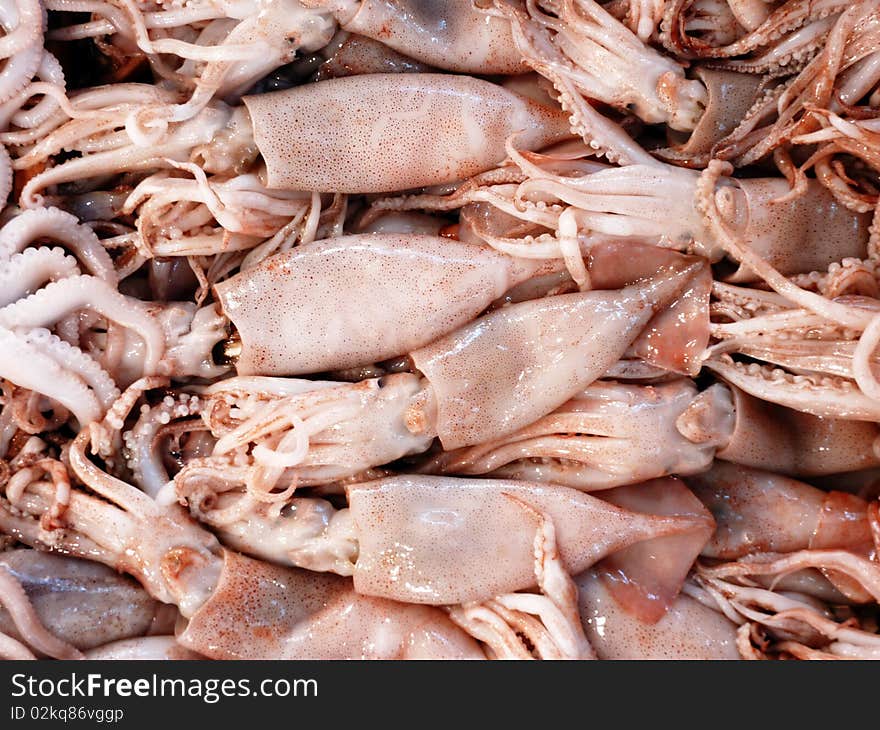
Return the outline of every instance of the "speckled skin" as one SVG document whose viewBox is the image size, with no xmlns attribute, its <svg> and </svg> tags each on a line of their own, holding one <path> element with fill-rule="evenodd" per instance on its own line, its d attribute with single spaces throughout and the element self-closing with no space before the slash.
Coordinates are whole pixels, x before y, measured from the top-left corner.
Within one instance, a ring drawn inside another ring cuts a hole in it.
<svg viewBox="0 0 880 730">
<path fill-rule="evenodd" d="M 89 649 L 113 641 L 142 635 L 150 626 L 159 604 L 134 581 L 101 564 L 38 551 L 21 549 L 0 553 L 0 561 L 22 584 L 39 617 L 50 632 L 80 649 Z M 0 632 L 18 635 L 5 609 L 0 608 Z"/>
<path fill-rule="evenodd" d="M 214 659 L 481 659 L 486 657 L 475 641 L 452 623 L 443 611 L 433 607 L 400 604 L 387 600 L 359 595 L 352 590 L 350 581 L 337 576 L 275 566 L 224 550 L 224 563 L 216 591 L 192 618 L 178 638 L 180 645 Z"/>
<path fill-rule="evenodd" d="M 760 552 L 787 553 L 814 547 L 843 548 L 870 541 L 865 502 L 854 496 L 835 492 L 827 493 L 802 482 L 772 473 L 717 461 L 709 472 L 685 478 L 688 485 L 713 514 L 717 523 L 716 533 L 703 550 L 706 557 L 729 560 Z M 838 529 L 846 524 L 847 530 Z"/>
<path fill-rule="evenodd" d="M 695 265 L 678 272 L 666 272 L 646 282 L 615 291 L 595 291 L 557 296 L 513 305 L 487 315 L 411 354 L 414 363 L 430 382 L 438 399 L 438 436 L 447 450 L 492 440 L 514 432 L 563 404 L 608 370 L 657 311 L 677 295 L 696 271 Z"/>
<path fill-rule="evenodd" d="M 470 77 L 435 74 L 370 74 L 329 80 L 279 92 L 243 97 L 253 125 L 255 141 L 266 165 L 268 185 L 273 188 L 325 192 L 366 193 L 390 192 L 461 180 L 494 167 L 505 158 L 504 142 L 512 133 L 521 132 L 516 141 L 521 149 L 536 149 L 570 135 L 567 117 L 558 105 L 543 105 L 488 82 Z"/>
<path fill-rule="evenodd" d="M 715 531 L 715 522 L 708 510 L 680 479 L 666 477 L 639 484 L 628 485 L 604 492 L 600 496 L 616 506 L 643 514 L 689 516 L 692 520 L 692 528 L 679 533 L 642 541 L 615 552 L 600 562 L 595 569 L 606 581 L 615 600 L 628 612 L 648 624 L 654 624 L 663 617 L 675 601 L 688 574 L 701 551 Z"/>
<path fill-rule="evenodd" d="M 645 623 L 623 609 L 610 593 L 606 584 L 590 570 L 575 579 L 579 589 L 581 615 L 588 638 L 600 659 L 672 660 L 681 659 L 718 659 L 735 660 L 740 658 L 736 648 L 736 626 L 721 614 L 684 595 L 679 596 L 664 617 L 654 624 Z"/>
<path fill-rule="evenodd" d="M 705 515 L 661 516 L 634 513 L 570 488 L 505 480 L 402 475 L 348 487 L 349 505 L 359 534 L 359 555 L 353 576 L 357 592 L 416 603 L 447 604 L 481 600 L 534 586 L 534 538 L 537 527 L 535 516 L 524 504 L 545 513 L 554 523 L 561 557 L 568 571 L 576 574 L 614 551 L 645 539 L 689 532 L 706 521 Z"/>
<path fill-rule="evenodd" d="M 214 287 L 223 310 L 237 328 L 243 347 L 236 364 L 239 374 L 291 375 L 357 367 L 407 353 L 467 323 L 511 287 L 538 271 L 542 263 L 508 257 L 488 247 L 428 235 L 384 233 L 356 235 L 318 241 L 266 259 L 257 266 Z"/>
<path fill-rule="evenodd" d="M 864 258 L 868 239 L 868 231 L 871 221 L 870 214 L 855 213 L 843 207 L 824 186 L 814 180 L 807 181 L 805 193 L 785 202 L 774 202 L 784 197 L 790 189 L 786 179 L 756 178 L 736 181 L 744 197 L 740 215 L 746 218 L 742 241 L 783 274 L 794 274 L 826 269 L 832 263 L 848 257 Z M 728 280 L 734 282 L 756 281 L 757 277 L 744 265 Z"/>
<path fill-rule="evenodd" d="M 880 465 L 880 459 L 875 452 L 874 445 L 880 435 L 880 426 L 874 422 L 824 418 L 760 400 L 733 386 L 728 386 L 733 398 L 735 425 L 729 441 L 716 455 L 720 459 L 796 477 L 810 477 L 856 471 Z"/>
<path fill-rule="evenodd" d="M 509 23 L 500 18 L 486 15 L 476 10 L 471 0 L 363 0 L 355 14 L 349 19 L 341 18 L 343 28 L 373 38 L 394 49 L 432 66 L 461 73 L 492 74 L 519 74 L 529 70 L 516 48 L 511 35 Z"/>
</svg>

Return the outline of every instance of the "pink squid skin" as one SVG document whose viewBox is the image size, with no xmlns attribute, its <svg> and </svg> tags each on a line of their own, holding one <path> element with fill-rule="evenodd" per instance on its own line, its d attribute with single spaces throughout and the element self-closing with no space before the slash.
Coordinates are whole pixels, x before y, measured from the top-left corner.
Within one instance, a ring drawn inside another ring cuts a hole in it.
<svg viewBox="0 0 880 730">
<path fill-rule="evenodd" d="M 700 393 L 691 379 L 682 378 L 649 385 L 616 382 L 608 379 L 599 380 L 552 413 L 506 437 L 457 450 L 432 453 L 418 469 L 424 473 L 472 475 L 487 474 L 495 477 L 551 483 L 591 492 L 642 482 L 671 474 L 684 475 L 702 472 L 711 466 L 717 447 L 728 442 L 735 420 L 726 386 L 716 384 Z"/>
<path fill-rule="evenodd" d="M 873 544 L 864 500 L 842 492 L 825 492 L 797 480 L 763 471 L 717 461 L 712 469 L 703 474 L 686 477 L 688 485 L 713 514 L 717 523 L 715 534 L 701 554 L 714 559 L 737 559 L 749 554 L 762 552 L 785 553 L 808 549 L 851 549 L 858 552 Z"/>
<path fill-rule="evenodd" d="M 713 208 L 743 246 L 785 275 L 823 270 L 843 257 L 865 258 L 871 217 L 844 207 L 819 181 L 805 178 L 803 189 L 791 200 L 789 182 L 783 178 L 732 178 L 726 174 L 715 176 L 712 184 L 695 170 L 654 161 L 650 164 L 641 163 L 606 168 L 569 178 L 536 168 L 535 174 L 520 184 L 517 195 L 549 203 L 560 201 L 572 206 L 582 226 L 601 235 L 645 238 L 692 251 L 715 263 L 726 255 L 740 261 L 743 255 L 732 250 L 724 232 L 715 224 L 710 224 L 702 210 Z M 735 281 L 754 281 L 758 276 L 744 263 L 730 277 Z M 641 195 L 632 195 L 633 188 L 646 191 Z"/>
<path fill-rule="evenodd" d="M 429 66 L 414 60 L 394 50 L 380 42 L 362 35 L 350 34 L 318 69 L 313 80 L 317 82 L 335 78 L 373 73 L 413 73 L 430 72 L 434 70 Z"/>
<path fill-rule="evenodd" d="M 191 618 L 177 640 L 180 645 L 214 659 L 486 659 L 477 642 L 452 623 L 443 611 L 435 607 L 410 605 L 361 595 L 352 590 L 351 582 L 337 576 L 275 566 L 225 550 L 217 589 Z"/>
<path fill-rule="evenodd" d="M 756 100 L 760 90 L 761 76 L 702 67 L 696 67 L 693 72 L 694 76 L 704 83 L 708 97 L 705 109 L 695 127 L 685 141 L 678 143 L 681 134 L 670 133 L 672 145 L 668 149 L 660 151 L 660 156 L 669 160 L 674 160 L 686 166 L 703 165 L 715 144 L 734 131 Z"/>
<path fill-rule="evenodd" d="M 502 480 L 402 475 L 349 486 L 347 490 L 350 511 L 358 536 L 359 552 L 353 575 L 356 592 L 413 603 L 446 604 L 488 600 L 497 595 L 528 588 L 535 584 L 533 535 L 536 528 L 535 516 L 525 505 L 546 514 L 555 525 L 561 559 L 570 574 L 581 572 L 603 557 L 642 540 L 691 533 L 711 526 L 711 517 L 701 508 L 695 513 L 691 504 L 685 514 L 646 514 L 618 507 L 576 490 L 533 483 Z M 493 569 L 486 571 L 487 558 Z"/>
<path fill-rule="evenodd" d="M 54 635 L 78 648 L 84 650 L 108 643 L 141 635 L 150 629 L 160 605 L 133 581 L 100 564 L 33 550 L 18 549 L 0 553 L 0 565 L 6 568 L 21 583 L 41 621 Z M 0 631 L 16 636 L 16 631 L 6 610 L 0 607 Z"/>
<path fill-rule="evenodd" d="M 431 406 L 436 403 L 436 430 L 446 450 L 497 439 L 529 424 L 563 404 L 609 370 L 648 323 L 705 272 L 705 263 L 682 257 L 673 264 L 662 268 L 653 276 L 619 290 L 583 292 L 518 303 L 490 313 L 408 354 L 425 377 Z M 456 265 L 478 285 L 473 289 L 469 280 L 462 307 L 432 311 L 434 306 L 449 307 L 449 268 L 441 257 L 424 256 L 425 251 L 463 246 L 463 253 L 485 252 L 484 264 L 511 261 L 482 249 L 438 239 L 401 237 L 394 242 L 403 250 L 409 240 L 424 247 L 420 255 L 397 258 L 388 238 L 350 237 L 381 255 L 374 266 L 365 266 L 363 257 L 353 256 L 338 285 L 330 289 L 333 297 L 348 289 L 356 296 L 342 308 L 343 314 L 326 332 L 312 333 L 316 321 L 335 321 L 325 312 L 330 297 L 314 297 L 321 316 L 284 298 L 267 306 L 273 282 L 280 280 L 288 296 L 300 293 L 283 269 L 280 276 L 272 271 L 276 258 L 258 268 L 257 279 L 250 272 L 217 287 L 218 297 L 231 319 L 243 329 L 239 371 L 273 373 L 350 367 L 369 364 L 381 358 L 407 354 L 406 347 L 419 338 L 423 341 L 473 316 L 487 302 L 485 278 L 495 282 L 500 271 L 484 268 L 473 278 L 473 258 L 466 255 Z M 297 261 L 298 251 L 316 252 L 317 273 L 339 277 L 326 262 L 352 256 L 356 251 L 330 243 L 321 243 L 298 249 L 278 262 Z M 315 276 L 305 268 L 302 291 L 313 291 Z M 339 331 L 361 333 L 356 339 L 333 341 Z M 376 283 L 386 276 L 390 285 L 377 297 Z M 411 301 L 426 301 L 429 306 L 416 312 L 412 311 Z M 351 285 L 366 273 L 367 290 Z M 322 347 L 299 350 L 304 342 L 320 342 Z M 372 296 L 376 302 L 374 318 L 365 304 Z M 651 347 L 662 350 L 665 341 L 658 336 Z M 413 275 L 413 265 L 427 273 L 424 278 Z M 254 348 L 253 337 L 263 332 L 262 340 Z M 376 320 L 388 323 L 376 334 Z M 673 327 L 672 348 L 679 347 Z M 495 291 L 507 287 L 508 281 L 494 286 Z M 248 313 L 247 323 L 236 310 Z M 286 321 L 296 322 L 288 332 Z M 410 297 L 414 284 L 420 289 Z M 434 320 L 432 329 L 423 324 Z"/>
<path fill-rule="evenodd" d="M 444 449 L 450 450 L 499 438 L 528 425 L 565 403 L 602 375 L 617 361 L 654 315 L 678 297 L 704 269 L 704 265 L 684 261 L 677 267 L 664 267 L 652 278 L 616 291 L 592 291 L 556 296 L 515 304 L 491 313 L 409 355 L 430 383 L 438 403 L 437 432 Z"/>
<path fill-rule="evenodd" d="M 657 313 L 630 347 L 628 354 L 670 371 L 695 376 L 701 371 L 701 354 L 709 342 L 709 301 L 712 284 L 712 272 L 709 266 L 696 257 L 685 257 L 673 251 L 645 243 L 608 240 L 595 245 L 589 251 L 587 266 L 593 288 L 612 289 L 635 283 L 640 279 L 649 277 L 662 268 L 681 266 L 684 262 L 703 263 L 702 268 L 697 270 L 689 283 L 670 304 Z"/>
<path fill-rule="evenodd" d="M 419 392 L 409 392 L 394 411 L 395 428 L 413 445 L 394 455 L 412 454 L 426 449 L 436 435 L 447 449 L 501 438 L 549 413 L 608 371 L 650 319 L 692 283 L 693 277 L 704 271 L 706 264 L 683 257 L 673 266 L 661 268 L 655 277 L 618 290 L 587 292 L 513 304 L 482 317 L 410 355 L 421 375 L 401 373 L 376 380 L 368 387 L 373 393 L 386 393 L 394 380 L 407 379 Z M 318 553 L 302 541 L 303 519 L 254 518 L 254 510 L 242 514 L 229 512 L 222 521 L 221 534 L 235 546 L 280 562 L 300 565 Z M 364 562 L 359 560 L 356 568 L 346 546 L 359 546 L 367 556 L 383 533 L 360 525 L 353 504 L 350 513 L 354 526 L 345 542 L 345 564 L 338 566 L 335 534 L 328 544 L 322 539 L 313 548 L 330 548 L 329 561 L 319 560 L 321 568 L 364 574 Z M 367 439 L 362 460 L 346 477 L 390 461 L 381 437 Z M 207 494 L 208 499 L 195 499 L 196 511 L 211 512 L 218 504 L 209 494 L 214 490 L 203 469 L 185 495 Z M 436 592 L 423 601 L 485 600 L 523 586 L 501 582 L 494 592 L 459 597 Z M 362 427 L 374 416 L 366 402 L 366 411 L 355 410 L 343 416 L 346 433 L 370 434 L 371 429 Z M 469 483 L 465 480 L 424 477 L 413 478 L 451 486 L 450 499 L 457 510 L 456 491 Z M 411 509 L 412 490 L 395 489 L 391 502 L 397 510 Z M 220 492 L 234 491 L 235 486 L 219 480 Z M 327 461 L 334 466 L 351 466 L 350 459 Z M 293 385 L 295 381 L 274 379 L 275 386 Z M 379 592 L 380 596 L 401 599 L 400 594 Z M 387 580 L 380 566 L 378 582 Z M 307 461 L 311 446 L 308 442 L 304 447 Z M 527 576 L 531 576 L 531 562 L 526 561 Z M 502 528 L 498 535 L 516 531 Z M 381 586 L 366 592 L 388 590 Z M 347 384 L 346 389 L 358 388 L 357 384 Z"/>
<path fill-rule="evenodd" d="M 393 49 L 434 67 L 457 72 L 487 75 L 524 73 L 528 70 L 514 44 L 508 23 L 500 18 L 486 15 L 474 8 L 472 0 L 302 0 L 307 7 L 326 8 L 333 12 L 343 29 L 377 40 Z"/>
<path fill-rule="evenodd" d="M 610 593 L 621 607 L 644 623 L 651 624 L 659 622 L 674 603 L 693 564 L 715 531 L 715 522 L 708 510 L 680 479 L 667 477 L 640 484 L 627 485 L 603 492 L 600 497 L 611 504 L 637 512 L 659 515 L 691 516 L 694 520 L 692 530 L 642 541 L 613 553 L 595 566 L 594 570 L 606 584 Z"/>
<path fill-rule="evenodd" d="M 333 79 L 284 91 L 243 97 L 253 128 L 254 140 L 266 166 L 266 183 L 270 188 L 324 192 L 369 193 L 397 191 L 461 180 L 494 167 L 505 158 L 505 139 L 519 131 L 518 144 L 528 149 L 536 149 L 570 136 L 568 117 L 554 102 L 540 103 L 483 80 L 466 76 L 415 74 L 372 74 Z"/>
<path fill-rule="evenodd" d="M 880 426 L 873 422 L 819 417 L 759 399 L 728 383 L 727 387 L 732 395 L 735 416 L 733 432 L 727 444 L 716 453 L 717 458 L 743 465 L 795 477 L 812 477 L 856 471 L 880 465 L 876 445 L 880 436 Z"/>
<path fill-rule="evenodd" d="M 848 257 L 865 258 L 871 215 L 852 212 L 841 205 L 823 185 L 813 179 L 807 182 L 804 191 L 793 200 L 779 202 L 790 190 L 787 180 L 771 178 L 737 179 L 738 190 L 733 194 L 738 200 L 732 222 L 744 229 L 744 242 L 771 265 L 786 274 L 805 273 L 825 269 L 832 263 Z M 736 272 L 725 280 L 738 283 L 755 281 L 759 278 L 746 265 L 740 265 Z"/>
<path fill-rule="evenodd" d="M 504 291 L 540 272 L 548 264 L 505 256 L 486 246 L 467 244 L 435 236 L 384 233 L 356 235 L 314 242 L 271 257 L 256 266 L 215 286 L 216 298 L 241 337 L 242 351 L 236 362 L 238 374 L 293 375 L 343 369 L 377 362 L 410 352 L 471 321 Z"/>
<path fill-rule="evenodd" d="M 664 616 L 656 623 L 645 623 L 623 608 L 612 593 L 607 583 L 593 571 L 586 571 L 575 579 L 579 590 L 581 617 L 590 642 L 600 659 L 673 660 L 677 659 L 736 660 L 740 658 L 736 648 L 736 625 L 720 613 L 685 595 L 679 595 Z"/>
<path fill-rule="evenodd" d="M 209 531 L 187 517 L 178 505 L 161 506 L 138 489 L 103 472 L 80 455 L 73 458 L 78 474 L 103 500 L 74 487 L 65 515 L 65 529 L 49 535 L 38 522 L 55 500 L 53 486 L 34 482 L 16 500 L 17 508 L 0 498 L 0 529 L 28 545 L 89 559 L 134 576 L 154 599 L 177 606 L 183 618 L 190 621 L 176 638 L 179 646 L 209 658 L 292 659 L 429 658 L 486 658 L 476 642 L 451 622 L 446 613 L 435 607 L 406 605 L 353 592 L 351 581 L 332 575 L 272 565 L 224 550 Z"/>
</svg>

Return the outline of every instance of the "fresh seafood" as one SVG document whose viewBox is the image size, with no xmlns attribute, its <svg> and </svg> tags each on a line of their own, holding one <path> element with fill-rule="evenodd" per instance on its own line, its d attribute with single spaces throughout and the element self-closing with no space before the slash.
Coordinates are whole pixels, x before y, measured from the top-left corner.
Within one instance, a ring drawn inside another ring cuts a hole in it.
<svg viewBox="0 0 880 730">
<path fill-rule="evenodd" d="M 3 0 L 0 8 L 0 659 L 878 659 L 880 650 L 880 0 L 118 0 Z"/>
</svg>

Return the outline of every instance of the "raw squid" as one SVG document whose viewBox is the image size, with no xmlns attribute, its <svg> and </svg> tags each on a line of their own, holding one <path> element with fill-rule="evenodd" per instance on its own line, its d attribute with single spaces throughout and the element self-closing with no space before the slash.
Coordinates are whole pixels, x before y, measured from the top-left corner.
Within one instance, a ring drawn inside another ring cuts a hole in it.
<svg viewBox="0 0 880 730">
<path fill-rule="evenodd" d="M 880 659 L 880 3 L 874 0 L 191 0 L 11 0 L 0 4 L 0 600 L 0 659 Z"/>
</svg>

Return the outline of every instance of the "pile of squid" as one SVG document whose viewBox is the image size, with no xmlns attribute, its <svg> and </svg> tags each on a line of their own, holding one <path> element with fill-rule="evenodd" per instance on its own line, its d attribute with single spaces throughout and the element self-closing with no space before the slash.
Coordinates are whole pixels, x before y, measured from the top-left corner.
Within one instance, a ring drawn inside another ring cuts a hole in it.
<svg viewBox="0 0 880 730">
<path fill-rule="evenodd" d="M 0 658 L 333 659 L 805 659 L 880 658 L 880 0 L 0 0 L 0 596 Z"/>
</svg>

